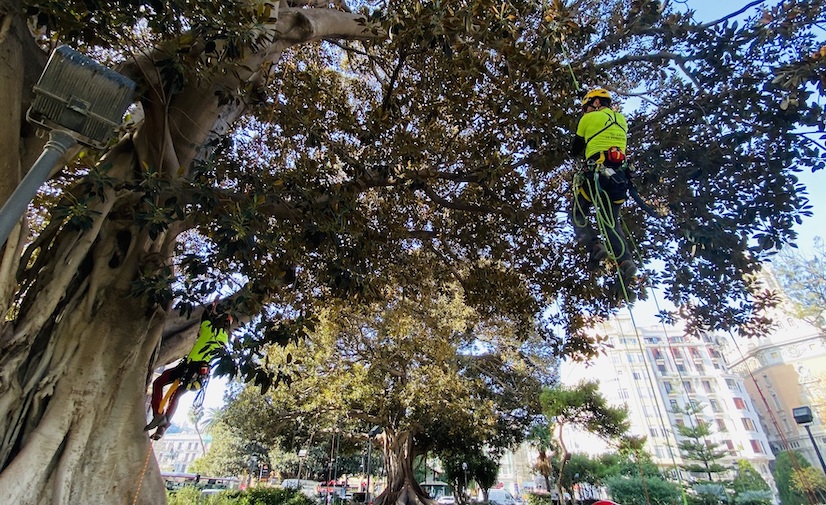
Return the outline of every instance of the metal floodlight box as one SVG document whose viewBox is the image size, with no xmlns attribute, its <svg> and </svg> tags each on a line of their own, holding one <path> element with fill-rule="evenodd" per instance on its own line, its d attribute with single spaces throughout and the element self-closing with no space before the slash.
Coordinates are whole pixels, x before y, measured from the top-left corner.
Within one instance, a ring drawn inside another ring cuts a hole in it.
<svg viewBox="0 0 826 505">
<path fill-rule="evenodd" d="M 797 424 L 802 424 L 809 423 L 813 422 L 813 416 L 810 407 L 803 407 L 793 408 L 792 413 L 795 420 Z"/>
<path fill-rule="evenodd" d="M 104 147 L 122 121 L 124 113 L 132 102 L 136 86 L 135 82 L 64 45 L 54 49 L 38 82 L 34 87 L 35 98 L 27 114 L 29 120 L 48 129 L 66 129 L 76 134 L 79 142 L 100 149 Z"/>
</svg>

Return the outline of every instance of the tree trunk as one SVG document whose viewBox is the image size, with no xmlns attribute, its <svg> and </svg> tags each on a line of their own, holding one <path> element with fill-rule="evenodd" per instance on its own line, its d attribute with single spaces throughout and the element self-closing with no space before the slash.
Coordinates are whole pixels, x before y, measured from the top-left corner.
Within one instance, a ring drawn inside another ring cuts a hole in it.
<svg viewBox="0 0 826 505">
<path fill-rule="evenodd" d="M 135 346 L 135 335 L 147 335 L 150 323 L 139 303 L 130 303 L 129 292 L 112 292 L 111 299 L 120 302 L 103 304 L 90 321 L 82 311 L 67 313 L 52 334 L 51 343 L 37 361 L 37 368 L 47 371 L 36 383 L 27 385 L 26 393 L 11 399 L 8 391 L 3 395 L 4 417 L 9 423 L 4 430 L 3 460 L 8 463 L 0 474 L 0 502 L 19 505 L 51 503 L 62 504 L 98 502 L 105 496 L 108 503 L 131 503 L 138 494 L 139 503 L 157 503 L 164 490 L 157 465 L 145 463 L 151 457 L 149 440 L 142 430 L 146 417 L 145 403 L 146 365 L 151 359 L 154 345 Z M 156 341 L 160 331 L 155 328 Z"/>
<path fill-rule="evenodd" d="M 431 505 L 435 502 L 430 499 L 415 479 L 414 475 L 413 462 L 415 456 L 413 448 L 413 433 L 408 431 L 396 432 L 386 429 L 384 435 L 385 439 L 384 450 L 387 474 L 387 485 L 375 500 L 375 505 Z"/>
<path fill-rule="evenodd" d="M 144 78 L 144 121 L 133 136 L 124 138 L 101 161 L 112 184 L 104 186 L 90 207 L 89 219 L 80 230 L 66 225 L 61 218 L 50 221 L 23 253 L 13 233 L 0 260 L 0 370 L 0 504 L 165 504 L 165 488 L 146 433 L 146 390 L 153 369 L 181 355 L 162 350 L 188 348 L 197 336 L 199 310 L 188 319 L 169 312 L 170 306 L 134 294 L 132 283 L 142 275 L 154 275 L 171 268 L 176 237 L 191 224 L 183 220 L 170 223 L 167 231 L 152 236 L 136 222 L 135 206 L 143 195 L 126 188 L 135 187 L 135 174 L 149 166 L 174 187 L 189 175 L 190 166 L 210 136 L 225 132 L 243 110 L 243 102 L 220 107 L 215 91 L 230 82 L 193 82 L 178 95 L 161 99 L 166 84 L 150 80 L 159 76 L 151 55 L 138 55 L 121 70 L 135 78 Z M 6 122 L 0 125 L 0 137 L 17 134 L 23 142 L 5 142 L 0 161 L 1 181 L 19 181 L 21 165 L 32 156 L 19 146 L 30 144 L 23 116 L 32 74 L 19 66 L 47 59 L 26 57 L 29 46 L 36 47 L 26 31 L 16 30 L 15 35 L 29 37 L 24 45 L 13 37 L 0 38 L 0 60 L 15 71 L 0 73 Z M 272 28 L 281 36 L 270 46 L 239 62 L 239 73 L 227 72 L 235 79 L 254 80 L 262 63 L 276 58 L 284 48 L 325 37 L 354 38 L 367 31 L 359 16 L 329 9 L 286 9 Z M 6 16 L 4 26 L 25 27 L 24 21 Z M 66 191 L 77 196 L 89 189 L 75 186 Z M 0 184 L 4 201 L 11 189 Z"/>
<path fill-rule="evenodd" d="M 558 503 L 561 505 L 565 504 L 564 493 L 562 483 L 564 469 L 570 456 L 565 445 L 563 437 L 563 424 L 559 422 L 559 433 L 558 438 L 561 454 L 556 485 L 558 495 Z"/>
</svg>

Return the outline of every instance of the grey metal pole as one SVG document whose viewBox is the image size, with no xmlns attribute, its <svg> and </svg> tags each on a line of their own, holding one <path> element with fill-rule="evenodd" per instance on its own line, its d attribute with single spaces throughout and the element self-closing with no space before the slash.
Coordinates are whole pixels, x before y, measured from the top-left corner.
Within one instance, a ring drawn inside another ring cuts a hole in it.
<svg viewBox="0 0 826 505">
<path fill-rule="evenodd" d="M 819 460 L 822 469 L 825 475 L 826 473 L 826 465 L 814 437 L 813 436 L 810 429 L 810 424 L 803 425 L 804 426 L 813 445 L 816 454 Z"/>
<path fill-rule="evenodd" d="M 42 153 L 18 186 L 0 210 L 0 245 L 5 243 L 13 229 L 25 212 L 29 204 L 36 194 L 41 185 L 45 182 L 52 170 L 63 157 L 68 150 L 77 144 L 76 138 L 66 131 L 57 129 L 50 131 L 50 138 L 47 142 Z"/>
<path fill-rule="evenodd" d="M 372 437 L 369 436 L 368 441 L 367 468 L 367 485 L 365 503 L 367 505 L 372 505 L 371 494 L 371 488 L 370 484 L 371 476 L 371 464 L 372 442 Z"/>
</svg>

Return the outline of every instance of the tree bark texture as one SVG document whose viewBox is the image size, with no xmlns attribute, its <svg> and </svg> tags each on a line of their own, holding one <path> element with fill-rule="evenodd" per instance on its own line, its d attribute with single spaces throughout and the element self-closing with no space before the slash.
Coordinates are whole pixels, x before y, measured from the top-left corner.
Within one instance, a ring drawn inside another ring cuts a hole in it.
<svg viewBox="0 0 826 505">
<path fill-rule="evenodd" d="M 0 504 L 164 504 L 165 488 L 146 433 L 146 390 L 154 368 L 178 358 L 191 345 L 197 333 L 199 310 L 187 319 L 132 293 L 131 284 L 140 274 L 173 267 L 171 260 L 178 235 L 190 225 L 185 219 L 172 223 L 166 231 L 152 236 L 135 221 L 135 206 L 141 196 L 130 189 L 142 167 L 153 167 L 174 186 L 189 175 L 191 165 L 210 136 L 222 135 L 243 111 L 244 103 L 219 105 L 215 90 L 227 82 L 192 83 L 177 95 L 165 96 L 152 51 L 128 60 L 120 70 L 143 83 L 148 91 L 141 99 L 146 118 L 133 134 L 122 138 L 100 161 L 110 167 L 105 174 L 113 180 L 93 206 L 89 226 L 77 230 L 54 218 L 24 249 L 14 232 L 0 259 L 0 309 L 6 317 L 0 329 Z M 14 17 L 12 5 L 0 11 L 0 83 L 5 91 L 0 98 L 0 135 L 5 149 L 0 157 L 0 196 L 4 202 L 39 146 L 23 117 L 31 88 L 48 55 L 29 56 L 35 46 L 22 18 Z M 277 58 L 286 47 L 325 37 L 355 37 L 365 29 L 358 16 L 331 9 L 284 9 L 273 28 L 282 36 L 238 65 L 242 79 L 256 79 L 256 69 Z M 66 198 L 81 189 L 69 187 Z M 36 73 L 28 67 L 39 64 Z"/>
<path fill-rule="evenodd" d="M 415 478 L 413 464 L 415 455 L 414 450 L 413 433 L 409 431 L 403 431 L 397 432 L 386 428 L 384 451 L 388 480 L 387 485 L 380 495 L 375 498 L 375 505 L 430 505 L 434 503 L 419 485 Z"/>
</svg>

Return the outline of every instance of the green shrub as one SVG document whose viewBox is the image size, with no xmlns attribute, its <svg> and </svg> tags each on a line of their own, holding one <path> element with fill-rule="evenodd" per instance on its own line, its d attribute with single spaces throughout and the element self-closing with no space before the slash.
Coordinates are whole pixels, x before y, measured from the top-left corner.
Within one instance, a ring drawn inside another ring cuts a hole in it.
<svg viewBox="0 0 826 505">
<path fill-rule="evenodd" d="M 244 491 L 234 490 L 229 490 L 210 495 L 203 495 L 200 488 L 192 486 L 187 486 L 177 491 L 167 493 L 168 505 L 316 505 L 318 504 L 295 489 L 268 488 L 264 487 L 252 488 Z"/>
<path fill-rule="evenodd" d="M 196 505 L 201 496 L 200 489 L 193 486 L 185 486 L 175 491 L 167 491 L 167 501 L 168 505 Z"/>
<path fill-rule="evenodd" d="M 709 483 L 704 483 L 691 486 L 694 493 L 689 496 L 689 502 L 693 505 L 717 505 L 727 502 L 727 497 L 725 487 L 719 484 Z"/>
<path fill-rule="evenodd" d="M 541 493 L 543 494 L 535 493 L 527 493 L 527 505 L 552 505 L 556 502 L 553 501 L 550 493 Z"/>
<path fill-rule="evenodd" d="M 671 505 L 682 502 L 680 489 L 675 484 L 656 477 L 647 477 L 643 480 L 640 476 L 630 477 L 614 476 L 604 480 L 612 500 L 623 505 Z"/>
<path fill-rule="evenodd" d="M 737 494 L 734 502 L 738 505 L 771 505 L 773 501 L 771 492 L 763 490 L 748 490 Z"/>
<path fill-rule="evenodd" d="M 316 505 L 314 501 L 304 495 L 299 490 L 290 489 L 258 487 L 246 490 L 240 497 L 238 501 L 238 505 Z"/>
</svg>

